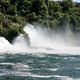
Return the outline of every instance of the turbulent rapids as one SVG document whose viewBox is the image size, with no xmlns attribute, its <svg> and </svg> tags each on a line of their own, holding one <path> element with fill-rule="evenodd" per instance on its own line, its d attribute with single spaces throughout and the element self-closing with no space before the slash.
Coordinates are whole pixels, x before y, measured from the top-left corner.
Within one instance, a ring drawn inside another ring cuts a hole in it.
<svg viewBox="0 0 80 80">
<path fill-rule="evenodd" d="M 76 42 L 78 42 L 75 38 L 74 40 L 74 36 L 73 33 L 69 30 L 65 30 L 69 32 L 65 32 L 67 33 L 65 34 L 64 35 L 59 33 L 55 33 L 55 32 L 50 30 L 50 32 L 47 28 L 43 28 L 43 30 L 39 25 L 38 27 L 36 26 L 30 25 L 32 24 L 27 24 L 24 28 L 24 34 L 22 34 L 13 40 L 12 44 L 7 41 L 4 37 L 0 37 L 0 53 L 28 53 L 26 52 L 31 53 L 41 53 L 56 54 L 70 54 L 77 55 L 75 54 L 79 55 L 80 51 L 80 49 L 79 45 L 75 46 L 75 44 L 79 44 Z"/>
<path fill-rule="evenodd" d="M 56 33 L 56 32 L 52 30 L 48 30 L 47 28 L 42 28 L 36 25 L 37 26 L 30 25 L 32 24 L 28 24 L 23 28 L 24 32 L 25 33 L 21 34 L 12 41 L 12 43 L 9 43 L 4 37 L 0 37 L 0 80 L 80 80 L 80 45 L 78 37 L 80 36 L 75 36 L 71 31 L 67 29 L 65 33 Z"/>
</svg>

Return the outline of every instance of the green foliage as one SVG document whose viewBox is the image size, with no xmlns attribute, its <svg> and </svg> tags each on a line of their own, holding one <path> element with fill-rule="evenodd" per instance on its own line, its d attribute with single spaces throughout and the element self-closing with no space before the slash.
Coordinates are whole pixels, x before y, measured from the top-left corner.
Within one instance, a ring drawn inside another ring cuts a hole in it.
<svg viewBox="0 0 80 80">
<path fill-rule="evenodd" d="M 11 5 L 11 6 L 7 12 L 7 14 L 14 15 L 16 15 L 17 12 L 16 7 L 15 5 Z"/>
<path fill-rule="evenodd" d="M 71 9 L 74 5 L 72 0 L 63 0 L 62 7 L 63 5 L 63 10 L 62 8 L 63 12 L 64 12 L 68 11 L 70 7 Z"/>
<path fill-rule="evenodd" d="M 9 0 L 0 0 L 1 10 L 2 12 L 6 13 L 8 10 L 10 6 Z"/>
<path fill-rule="evenodd" d="M 18 0 L 10 0 L 10 2 L 12 5 L 16 4 L 16 1 Z"/>
<path fill-rule="evenodd" d="M 49 13 L 52 17 L 53 16 L 55 12 L 61 12 L 61 8 L 60 4 L 54 1 L 52 2 L 51 0 L 49 3 Z"/>
<path fill-rule="evenodd" d="M 1 24 L 4 19 L 6 17 L 1 13 L 0 14 L 0 22 Z"/>
<path fill-rule="evenodd" d="M 33 2 L 33 6 L 32 11 L 36 13 L 36 15 L 40 15 L 44 17 L 47 15 L 48 15 L 48 10 L 47 5 L 46 5 L 44 0 L 36 0 Z"/>
<path fill-rule="evenodd" d="M 22 30 L 23 26 L 27 23 L 25 22 L 34 23 L 38 23 L 42 25 L 46 25 L 44 26 L 47 27 L 47 28 L 57 30 L 55 29 L 59 28 L 61 29 L 65 27 L 64 25 L 68 23 L 69 25 L 70 23 L 70 27 L 74 32 L 79 31 L 80 33 L 80 4 L 76 3 L 75 3 L 71 0 L 62 0 L 62 2 L 57 1 L 55 2 L 56 1 L 42 0 L 0 0 L 0 36 L 3 36 L 11 42 L 13 38 L 20 34 L 20 33 L 24 31 Z"/>
<path fill-rule="evenodd" d="M 37 21 L 37 17 L 35 13 L 36 12 L 33 12 L 27 16 L 28 18 L 28 22 L 30 22 L 30 23 L 34 21 Z"/>
<path fill-rule="evenodd" d="M 24 3 L 24 5 L 25 15 L 28 14 L 30 14 L 32 12 L 32 8 L 33 2 L 34 0 L 29 1 L 31 0 L 25 0 Z"/>
</svg>

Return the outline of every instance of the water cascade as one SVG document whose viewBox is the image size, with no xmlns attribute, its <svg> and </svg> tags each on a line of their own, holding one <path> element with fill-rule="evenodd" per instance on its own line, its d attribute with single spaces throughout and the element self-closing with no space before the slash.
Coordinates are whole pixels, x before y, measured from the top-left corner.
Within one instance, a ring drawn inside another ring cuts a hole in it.
<svg viewBox="0 0 80 80">
<path fill-rule="evenodd" d="M 56 31 L 45 28 L 46 27 L 41 28 L 41 26 L 37 25 L 34 26 L 30 24 L 27 24 L 24 28 L 24 33 L 17 36 L 10 44 L 4 37 L 0 37 L 0 80 L 35 80 L 80 80 L 80 51 L 79 34 L 77 35 L 72 32 L 69 28 L 66 28 L 65 32 L 56 32 Z"/>
<path fill-rule="evenodd" d="M 80 45 L 79 40 L 75 39 L 78 37 L 74 37 L 76 36 L 69 30 L 67 28 L 65 34 L 63 34 L 57 33 L 52 30 L 48 30 L 47 28 L 42 28 L 39 26 L 34 26 L 30 24 L 28 24 L 24 27 L 24 31 L 28 34 L 30 39 L 30 44 L 31 42 L 30 46 L 28 46 L 28 42 L 26 36 L 23 34 L 19 35 L 18 37 L 13 40 L 12 44 L 9 43 L 4 37 L 0 37 L 0 53 L 25 53 L 23 52 L 28 53 L 49 53 L 53 54 L 57 53 L 56 54 L 60 53 L 63 54 L 68 54 L 66 53 L 71 54 L 69 53 L 73 54 L 77 53 L 79 55 L 80 50 L 79 43 Z"/>
</svg>

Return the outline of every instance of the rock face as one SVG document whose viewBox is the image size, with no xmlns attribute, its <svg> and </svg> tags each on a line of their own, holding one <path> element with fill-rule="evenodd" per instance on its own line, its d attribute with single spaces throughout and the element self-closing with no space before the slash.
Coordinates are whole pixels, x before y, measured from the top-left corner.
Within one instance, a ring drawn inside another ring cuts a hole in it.
<svg viewBox="0 0 80 80">
<path fill-rule="evenodd" d="M 27 46 L 30 46 L 31 45 L 29 36 L 25 31 L 23 34 L 25 39 L 27 43 Z"/>
</svg>

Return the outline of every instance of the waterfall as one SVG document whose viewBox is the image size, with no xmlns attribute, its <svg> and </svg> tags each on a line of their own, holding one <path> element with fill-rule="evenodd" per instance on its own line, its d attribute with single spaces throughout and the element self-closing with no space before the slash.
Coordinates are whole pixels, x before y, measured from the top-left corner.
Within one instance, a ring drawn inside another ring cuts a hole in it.
<svg viewBox="0 0 80 80">
<path fill-rule="evenodd" d="M 76 40 L 76 43 L 78 43 L 78 39 L 77 41 L 76 38 L 71 35 L 75 35 L 73 33 L 67 30 L 68 31 L 64 34 L 62 34 L 56 33 L 52 30 L 49 31 L 48 29 L 43 27 L 42 29 L 38 24 L 38 26 L 34 26 L 30 24 L 27 24 L 24 28 L 23 30 L 25 31 L 25 34 L 21 34 L 12 41 L 12 44 L 8 42 L 9 41 L 4 38 L 5 37 L 0 37 L 0 52 L 1 54 L 6 53 L 44 53 L 48 54 L 46 53 L 55 54 L 72 54 L 77 55 L 75 54 L 76 52 L 79 56 L 80 50 L 80 49 L 79 45 L 75 44 L 77 45 L 76 47 L 74 43 Z M 29 40 L 28 38 L 29 36 Z M 71 39 L 68 39 L 69 38 Z"/>
</svg>

